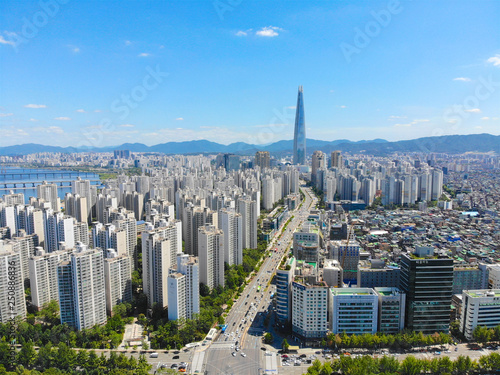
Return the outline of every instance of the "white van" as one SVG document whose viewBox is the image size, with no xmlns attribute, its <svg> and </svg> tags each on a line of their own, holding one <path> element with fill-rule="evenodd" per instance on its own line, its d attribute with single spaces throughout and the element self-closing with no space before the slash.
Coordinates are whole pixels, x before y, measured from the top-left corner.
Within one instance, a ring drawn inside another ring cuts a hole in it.
<svg viewBox="0 0 500 375">
<path fill-rule="evenodd" d="M 158 358 L 158 353 L 156 352 L 154 352 L 150 354 L 150 358 Z"/>
</svg>

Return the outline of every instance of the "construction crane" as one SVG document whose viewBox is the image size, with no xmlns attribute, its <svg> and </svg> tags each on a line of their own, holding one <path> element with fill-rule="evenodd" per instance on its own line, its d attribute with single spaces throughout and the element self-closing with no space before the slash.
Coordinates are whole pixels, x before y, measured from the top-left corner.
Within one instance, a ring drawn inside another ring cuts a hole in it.
<svg viewBox="0 0 500 375">
<path fill-rule="evenodd" d="M 353 222 L 349 227 L 347 231 L 347 239 L 344 252 L 342 257 L 341 266 L 343 270 L 344 268 L 344 264 L 347 252 L 347 251 L 351 237 L 354 225 Z"/>
</svg>

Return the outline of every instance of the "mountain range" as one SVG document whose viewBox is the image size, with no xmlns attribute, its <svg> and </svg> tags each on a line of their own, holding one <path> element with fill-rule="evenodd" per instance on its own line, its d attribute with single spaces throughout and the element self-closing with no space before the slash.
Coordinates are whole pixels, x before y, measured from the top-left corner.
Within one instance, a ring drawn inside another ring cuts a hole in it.
<svg viewBox="0 0 500 375">
<path fill-rule="evenodd" d="M 452 153 L 475 152 L 492 152 L 500 153 L 500 136 L 488 134 L 472 134 L 470 135 L 452 135 L 418 138 L 419 139 L 390 142 L 383 139 L 365 140 L 354 142 L 345 139 L 330 141 L 307 139 L 306 146 L 309 154 L 316 150 L 320 150 L 327 153 L 336 150 L 347 152 L 362 153 L 374 155 L 386 155 L 396 152 L 433 152 Z M 293 149 L 293 140 L 283 140 L 265 146 L 249 144 L 242 142 L 225 145 L 205 140 L 196 140 L 180 142 L 170 142 L 149 146 L 139 143 L 127 143 L 113 147 L 90 148 L 80 149 L 72 147 L 62 147 L 34 144 L 28 144 L 0 147 L 0 155 L 21 155 L 45 152 L 71 153 L 78 152 L 111 152 L 115 150 L 129 150 L 133 152 L 155 152 L 169 154 L 229 153 L 244 155 L 250 155 L 258 151 L 268 151 L 272 154 L 279 156 L 291 153 Z"/>
</svg>

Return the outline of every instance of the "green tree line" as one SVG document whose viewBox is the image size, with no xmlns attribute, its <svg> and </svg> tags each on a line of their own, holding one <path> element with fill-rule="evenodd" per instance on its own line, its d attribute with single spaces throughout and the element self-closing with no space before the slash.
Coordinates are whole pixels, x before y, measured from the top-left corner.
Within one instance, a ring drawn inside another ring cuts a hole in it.
<svg viewBox="0 0 500 375">
<path fill-rule="evenodd" d="M 390 356 L 384 356 L 380 358 L 375 358 L 371 356 L 365 356 L 353 358 L 353 356 L 343 355 L 333 361 L 322 364 L 319 360 L 315 360 L 312 365 L 307 369 L 307 375 L 328 375 L 341 372 L 344 375 L 366 375 L 377 374 L 394 375 L 398 374 L 405 375 L 431 374 L 436 375 L 455 374 L 459 375 L 474 374 L 495 374 L 500 368 L 500 354 L 496 353 L 492 353 L 488 355 L 480 357 L 479 361 L 472 360 L 467 356 L 460 356 L 454 361 L 447 356 L 429 359 L 420 359 L 410 355 L 400 362 L 398 359 Z"/>
<path fill-rule="evenodd" d="M 345 332 L 341 334 L 329 334 L 323 344 L 335 349 L 342 348 L 379 348 L 408 349 L 420 346 L 439 345 L 448 344 L 453 342 L 452 336 L 444 333 L 437 333 L 430 335 L 425 335 L 421 332 L 416 332 L 404 331 L 404 332 L 392 335 L 380 333 L 356 335 L 347 335 Z"/>
<path fill-rule="evenodd" d="M 129 375 L 136 374 L 144 375 L 148 374 L 151 368 L 143 354 L 137 359 L 131 356 L 129 357 L 122 353 L 110 352 L 109 358 L 105 357 L 103 352 L 99 357 L 94 350 L 75 350 L 68 347 L 63 341 L 56 345 L 47 344 L 36 350 L 32 341 L 26 341 L 16 353 L 15 361 L 12 362 L 10 354 L 10 345 L 3 340 L 0 344 L 0 374 L 13 374 L 34 375 L 81 374 L 96 375 L 113 374 L 125 374 Z M 8 372 L 5 370 L 13 370 L 13 372 Z"/>
</svg>

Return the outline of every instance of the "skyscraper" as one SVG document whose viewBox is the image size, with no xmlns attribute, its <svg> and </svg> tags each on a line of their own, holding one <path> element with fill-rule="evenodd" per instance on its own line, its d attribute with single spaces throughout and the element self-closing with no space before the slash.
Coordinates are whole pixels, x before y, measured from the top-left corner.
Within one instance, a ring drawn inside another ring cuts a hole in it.
<svg viewBox="0 0 500 375">
<path fill-rule="evenodd" d="M 302 86 L 299 86 L 297 103 L 296 110 L 295 126 L 294 135 L 294 145 L 293 164 L 305 165 L 306 145 L 305 122 L 304 108 L 303 97 L 303 90 Z"/>
<path fill-rule="evenodd" d="M 441 332 L 448 333 L 450 320 L 450 311 L 453 283 L 453 259 L 446 257 L 441 257 L 433 254 L 433 248 L 417 247 L 414 254 L 403 254 L 401 258 L 401 278 L 400 283 L 402 291 L 406 293 L 406 328 L 416 332 L 420 331 L 426 334 L 432 334 L 435 332 Z M 429 250 L 427 254 L 425 252 Z"/>
</svg>

